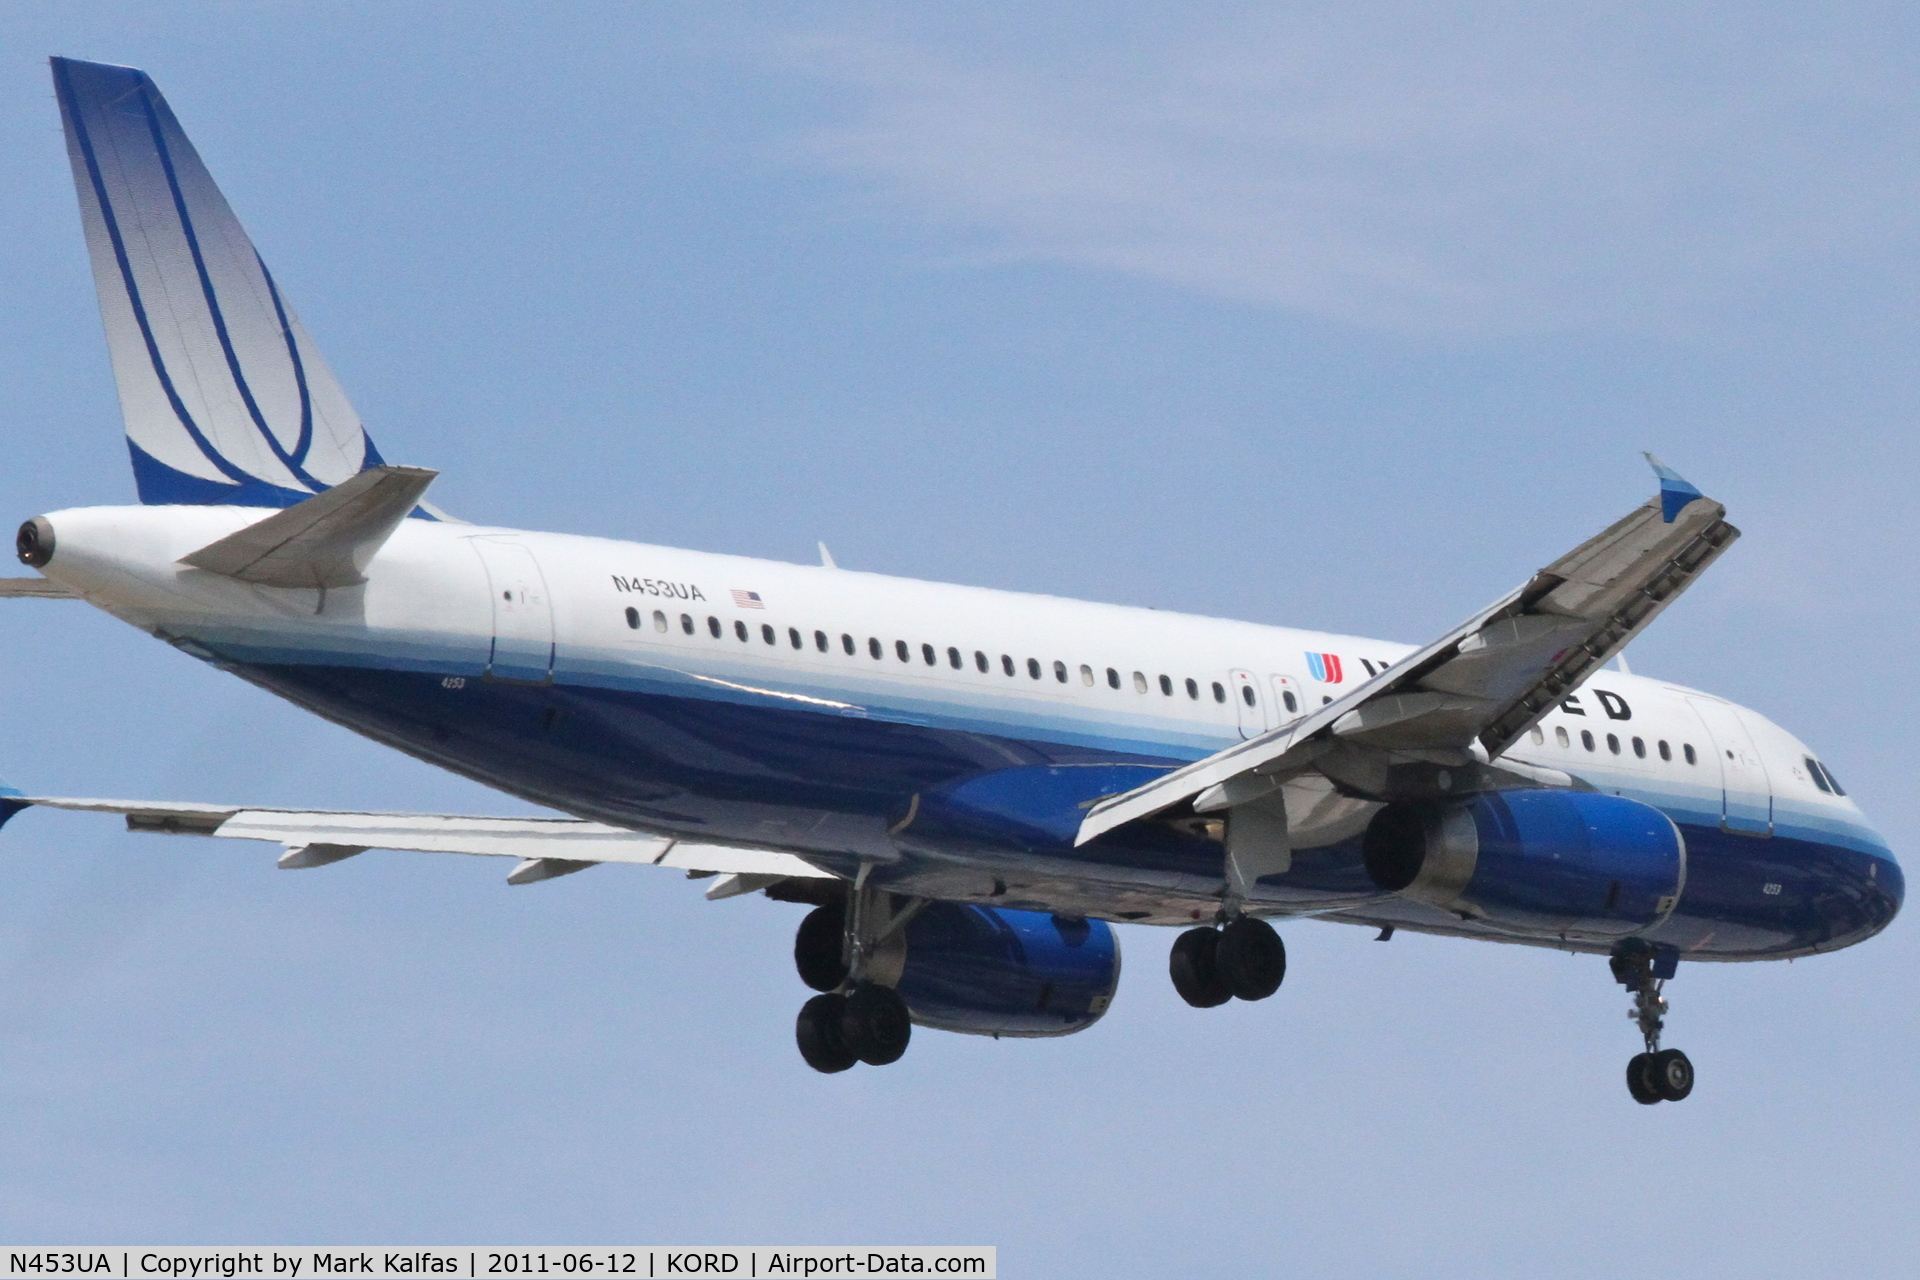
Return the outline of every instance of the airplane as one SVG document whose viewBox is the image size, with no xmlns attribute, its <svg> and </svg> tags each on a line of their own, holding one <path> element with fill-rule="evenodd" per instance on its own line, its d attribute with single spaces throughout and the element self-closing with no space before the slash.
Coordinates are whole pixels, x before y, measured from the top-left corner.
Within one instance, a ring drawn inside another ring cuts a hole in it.
<svg viewBox="0 0 1920 1280">
<path fill-rule="evenodd" d="M 514 886 L 621 862 L 679 869 L 719 900 L 751 893 L 811 908 L 796 928 L 795 966 L 812 994 L 794 1023 L 801 1058 L 825 1074 L 898 1061 L 917 1027 L 1010 1038 L 1073 1035 L 1102 1018 L 1119 984 L 1118 922 L 1179 928 L 1168 976 L 1189 1006 L 1268 999 L 1283 985 L 1286 948 L 1272 922 L 1309 919 L 1605 955 L 1641 1034 L 1626 1071 L 1630 1096 L 1646 1105 L 1688 1097 L 1694 1066 L 1661 1041 L 1678 962 L 1784 960 L 1853 946 L 1885 928 L 1903 903 L 1904 877 L 1888 846 L 1810 747 L 1750 708 L 1627 669 L 1622 651 L 1740 536 L 1719 504 L 1649 454 L 1660 485 L 1654 497 L 1425 645 L 873 575 L 822 562 L 804 565 L 465 522 L 424 501 L 436 471 L 386 463 L 150 77 L 131 68 L 54 57 L 51 66 L 141 502 L 38 514 L 19 526 L 17 556 L 40 576 L 0 580 L 0 595 L 83 600 L 186 653 L 368 738 L 552 811 L 552 818 L 367 813 L 0 793 L 0 823 L 33 806 L 121 813 L 132 831 L 278 842 L 282 869 L 319 868 L 374 849 L 511 857 Z"/>
</svg>

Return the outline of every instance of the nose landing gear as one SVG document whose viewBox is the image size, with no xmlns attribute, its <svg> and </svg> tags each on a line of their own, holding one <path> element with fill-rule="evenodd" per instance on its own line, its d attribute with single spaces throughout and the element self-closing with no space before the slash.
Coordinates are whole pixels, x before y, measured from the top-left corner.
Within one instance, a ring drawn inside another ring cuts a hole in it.
<svg viewBox="0 0 1920 1280">
<path fill-rule="evenodd" d="M 795 1022 L 796 1043 L 804 1060 L 817 1071 L 830 1074 L 848 1070 L 859 1061 L 875 1066 L 891 1064 L 904 1055 L 911 1037 L 911 1015 L 903 998 L 893 989 L 903 958 L 899 933 L 924 903 L 867 887 L 864 873 L 849 892 L 846 903 L 819 906 L 803 920 L 795 940 L 795 962 L 803 981 L 821 993 L 805 1002 Z"/>
<path fill-rule="evenodd" d="M 1679 1049 L 1660 1049 L 1660 1040 L 1669 1003 L 1661 996 L 1665 981 L 1675 974 L 1678 953 L 1638 939 L 1631 939 L 1616 946 L 1609 960 L 1613 976 L 1635 996 L 1630 1017 L 1638 1024 L 1646 1050 L 1630 1059 L 1626 1071 L 1628 1089 L 1635 1101 L 1645 1105 L 1686 1099 L 1694 1085 L 1694 1070 L 1688 1057 Z"/>
</svg>

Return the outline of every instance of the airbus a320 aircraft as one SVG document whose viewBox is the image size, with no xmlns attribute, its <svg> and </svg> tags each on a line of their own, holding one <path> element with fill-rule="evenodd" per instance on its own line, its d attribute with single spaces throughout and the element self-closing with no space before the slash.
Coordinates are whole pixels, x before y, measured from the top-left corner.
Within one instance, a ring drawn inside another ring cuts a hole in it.
<svg viewBox="0 0 1920 1280">
<path fill-rule="evenodd" d="M 817 567 L 465 523 L 422 501 L 435 471 L 386 464 L 149 77 L 133 69 L 55 58 L 52 65 L 141 505 L 59 510 L 21 525 L 17 554 L 42 576 L 5 580 L 5 595 L 77 597 L 185 652 L 368 737 L 567 816 L 533 819 L 276 810 L 215 803 L 105 801 L 5 793 L 4 818 L 34 805 L 124 813 L 130 829 L 279 842 L 281 868 L 315 868 L 376 848 L 512 857 L 511 885 L 630 862 L 712 877 L 710 899 L 754 892 L 814 908 L 799 925 L 794 959 L 813 995 L 796 1019 L 801 1056 L 823 1073 L 898 1060 L 915 1026 L 1010 1037 L 1071 1035 L 1102 1017 L 1121 972 L 1113 921 L 1180 927 L 1170 978 L 1191 1006 L 1270 998 L 1283 982 L 1286 951 L 1270 920 L 1309 918 L 1606 955 L 1643 1034 L 1626 1082 L 1642 1104 L 1687 1097 L 1694 1069 L 1680 1050 L 1661 1047 L 1665 985 L 1680 961 L 1780 960 L 1849 946 L 1885 928 L 1903 901 L 1903 876 L 1887 847 L 1812 750 L 1753 710 L 1607 664 L 1737 538 L 1721 506 L 1657 461 L 1658 495 L 1423 646 L 916 581 Z"/>
</svg>

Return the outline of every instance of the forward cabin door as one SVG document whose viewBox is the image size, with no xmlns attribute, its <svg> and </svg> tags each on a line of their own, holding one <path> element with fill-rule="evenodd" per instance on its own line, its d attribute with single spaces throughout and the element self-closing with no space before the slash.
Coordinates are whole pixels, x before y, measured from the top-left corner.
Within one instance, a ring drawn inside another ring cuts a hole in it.
<svg viewBox="0 0 1920 1280">
<path fill-rule="evenodd" d="M 1229 689 L 1237 715 L 1240 736 L 1245 740 L 1255 737 L 1269 729 L 1266 699 L 1262 698 L 1259 681 L 1251 671 L 1236 669 L 1230 672 Z"/>
<path fill-rule="evenodd" d="M 1723 801 L 1722 826 L 1727 831 L 1760 836 L 1773 835 L 1771 786 L 1764 761 L 1734 706 L 1715 700 L 1689 697 L 1687 701 L 1705 727 L 1720 768 Z"/>
<path fill-rule="evenodd" d="M 493 640 L 487 675 L 494 679 L 547 684 L 552 678 L 554 647 L 554 623 L 550 596 L 542 574 L 530 549 L 514 538 L 476 538 L 468 540 L 484 564 L 491 592 L 493 628 Z"/>
</svg>

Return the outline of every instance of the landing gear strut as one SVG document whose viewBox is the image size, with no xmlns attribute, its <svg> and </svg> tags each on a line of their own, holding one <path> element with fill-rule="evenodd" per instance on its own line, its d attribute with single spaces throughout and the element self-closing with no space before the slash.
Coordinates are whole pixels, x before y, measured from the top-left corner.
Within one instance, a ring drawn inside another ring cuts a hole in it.
<svg viewBox="0 0 1920 1280">
<path fill-rule="evenodd" d="M 805 1002 L 796 1020 L 796 1041 L 803 1059 L 816 1070 L 827 1074 L 845 1071 L 860 1061 L 877 1067 L 895 1062 L 906 1052 L 911 1036 L 911 1017 L 905 1002 L 893 988 L 903 957 L 900 932 L 924 902 L 867 887 L 864 868 L 844 902 L 817 907 L 801 924 L 795 943 L 795 962 L 803 982 L 821 993 Z"/>
<path fill-rule="evenodd" d="M 1631 1097 L 1643 1105 L 1682 1100 L 1691 1093 L 1695 1074 L 1689 1058 L 1679 1049 L 1661 1049 L 1659 1044 L 1669 1003 L 1661 996 L 1665 981 L 1674 975 L 1677 954 L 1639 939 L 1631 939 L 1616 946 L 1609 960 L 1613 976 L 1635 997 L 1630 1017 L 1638 1024 L 1646 1049 L 1631 1059 L 1625 1072 Z"/>
<path fill-rule="evenodd" d="M 1214 1007 L 1234 998 L 1251 1001 L 1265 999 L 1276 992 L 1284 980 L 1286 965 L 1285 946 L 1276 931 L 1263 920 L 1241 917 L 1220 928 L 1202 927 L 1187 930 L 1176 940 L 1169 957 L 1169 972 L 1177 992 L 1190 1005 L 1201 1008 Z"/>
</svg>

